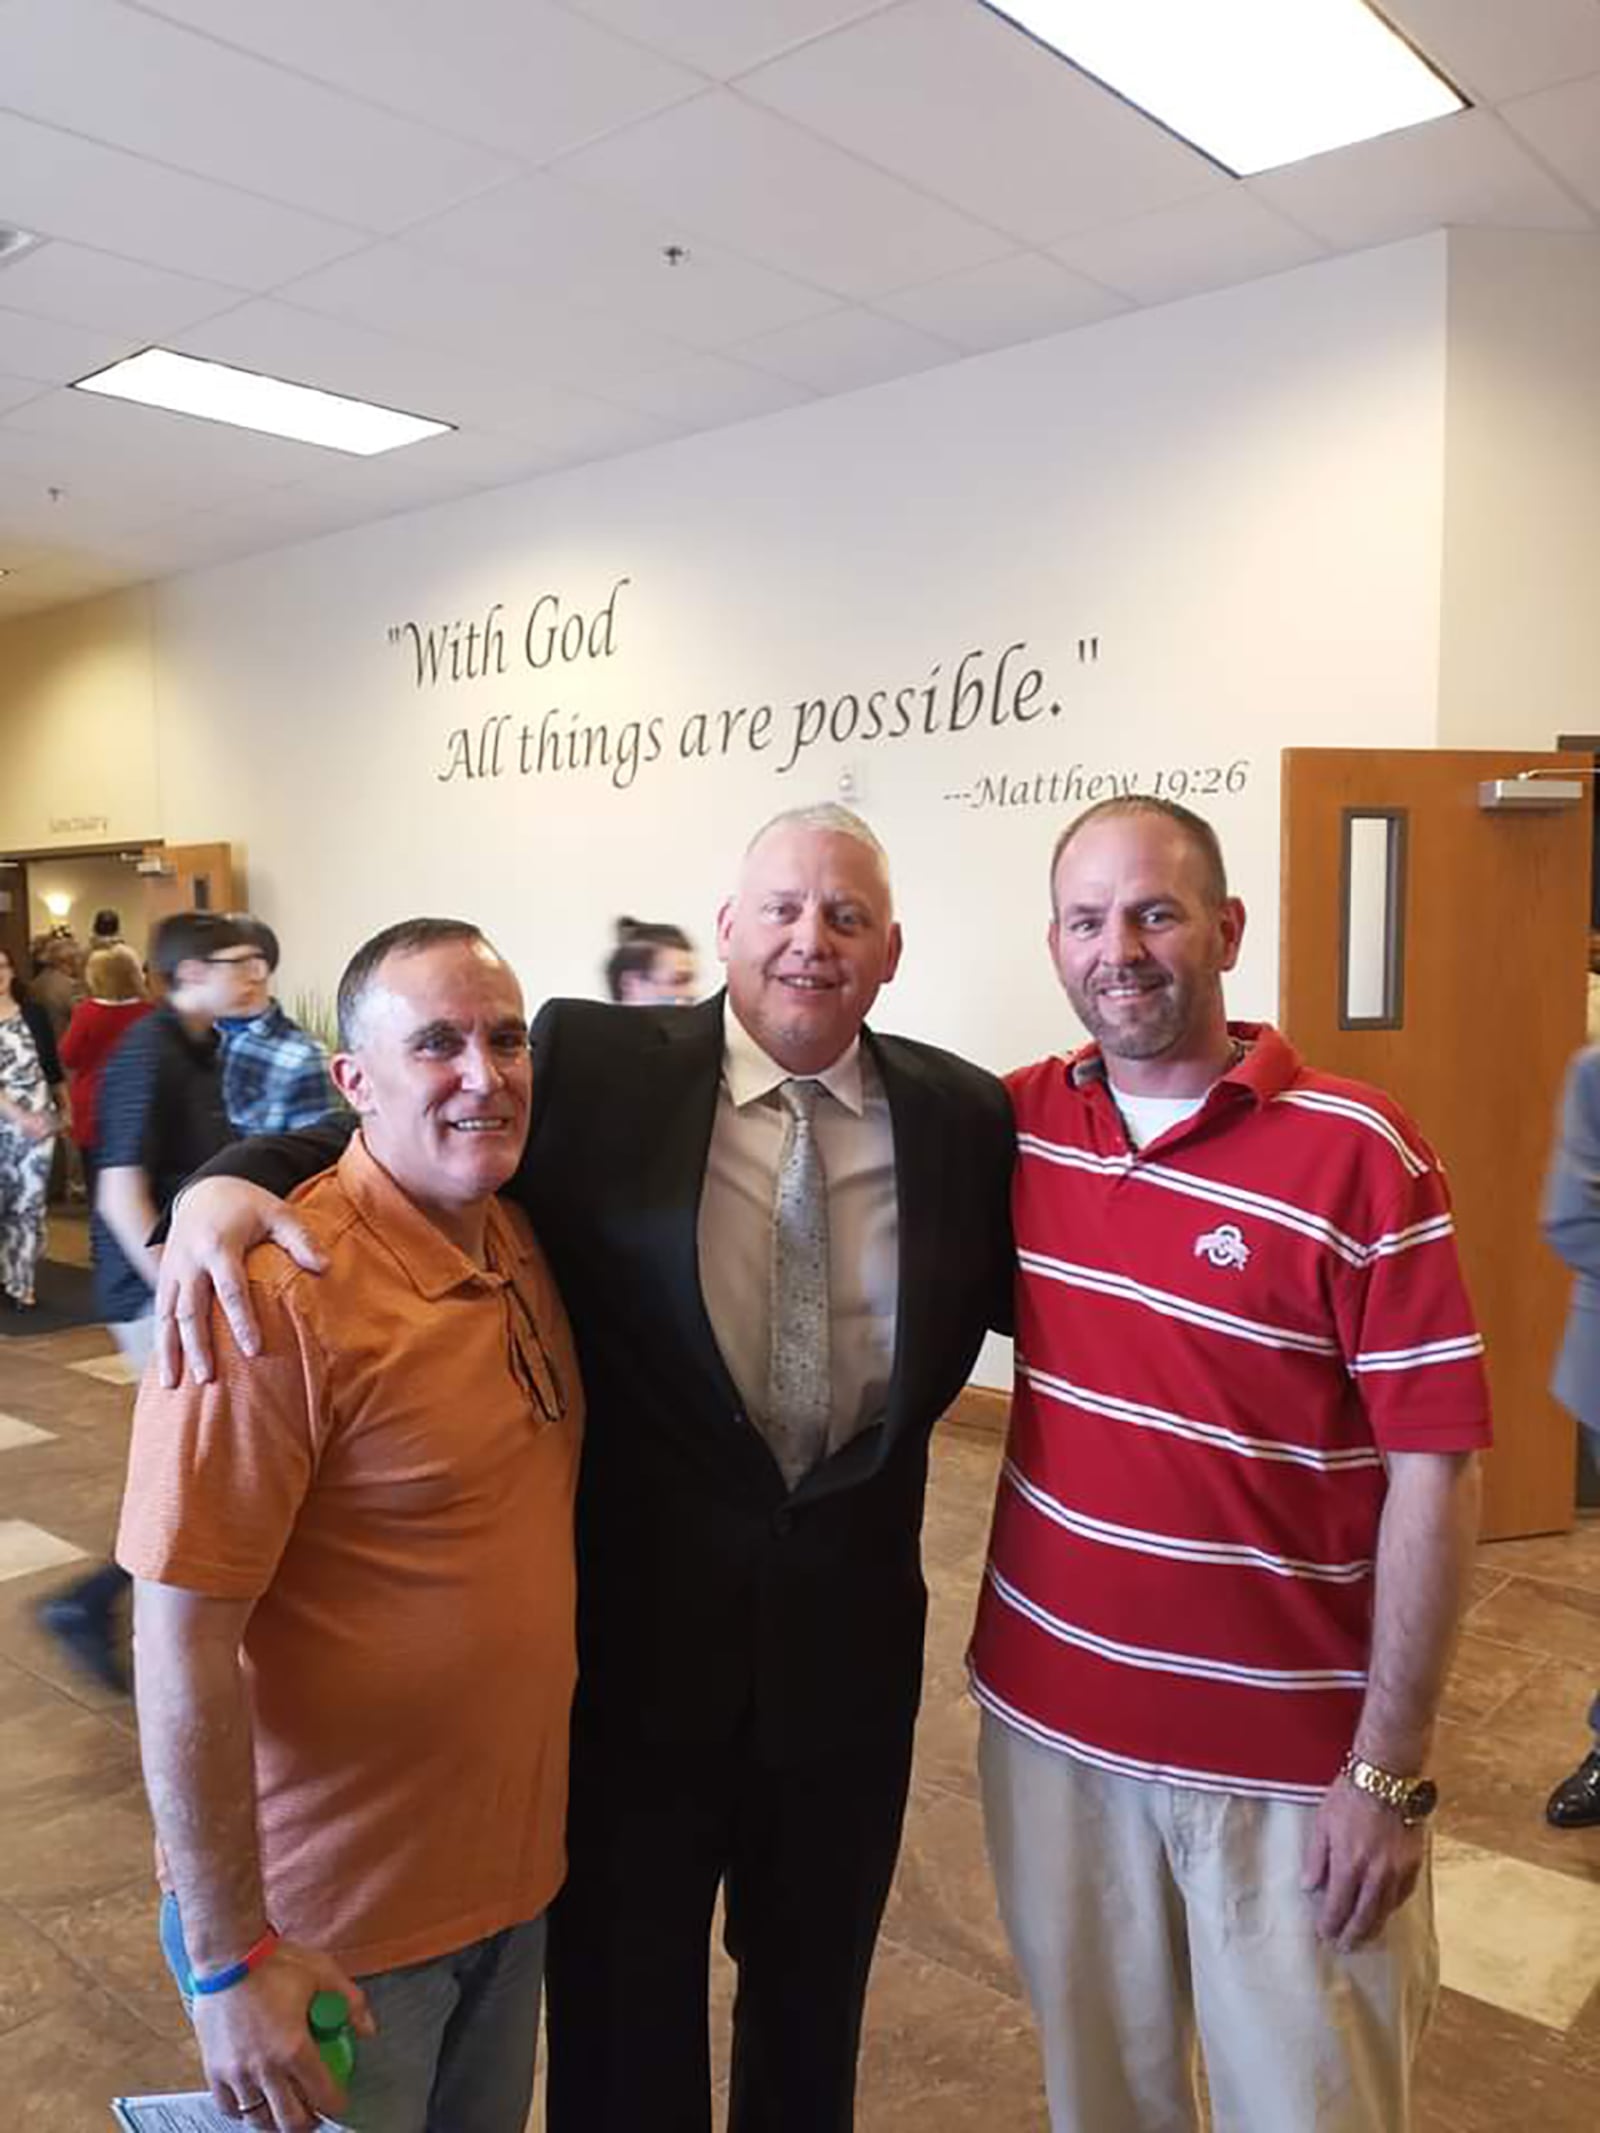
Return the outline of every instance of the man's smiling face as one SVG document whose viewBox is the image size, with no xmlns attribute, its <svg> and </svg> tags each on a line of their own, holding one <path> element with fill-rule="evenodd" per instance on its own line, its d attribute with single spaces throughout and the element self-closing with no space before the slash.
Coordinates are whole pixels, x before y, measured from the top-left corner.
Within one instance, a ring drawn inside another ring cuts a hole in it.
<svg viewBox="0 0 1600 2133">
<path fill-rule="evenodd" d="M 1131 812 L 1091 821 L 1068 842 L 1057 863 L 1048 946 L 1075 1013 L 1111 1062 L 1143 1063 L 1180 1070 L 1227 1043 L 1222 977 L 1236 963 L 1245 916 L 1236 898 L 1217 898 L 1199 847 L 1180 827 L 1158 814 Z"/>
<path fill-rule="evenodd" d="M 413 952 L 391 952 L 378 967 L 364 993 L 352 1049 L 334 1061 L 339 1087 L 361 1115 L 364 1137 L 373 1156 L 412 1199 L 422 1206 L 453 1210 L 488 1197 L 510 1178 L 520 1159 L 529 1124 L 532 1072 L 522 994 L 514 974 L 484 941 L 455 940 Z"/>
<path fill-rule="evenodd" d="M 895 973 L 902 945 L 881 857 L 859 839 L 824 827 L 780 822 L 747 853 L 737 889 L 718 913 L 717 946 L 726 968 L 729 999 L 741 1024 L 771 1058 L 795 1075 L 823 1072 L 848 1050 L 880 989 Z"/>
</svg>

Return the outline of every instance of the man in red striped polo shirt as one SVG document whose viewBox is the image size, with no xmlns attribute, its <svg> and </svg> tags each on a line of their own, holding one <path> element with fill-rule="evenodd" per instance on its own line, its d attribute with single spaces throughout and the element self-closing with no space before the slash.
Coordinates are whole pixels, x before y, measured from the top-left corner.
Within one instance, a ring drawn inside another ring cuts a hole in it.
<svg viewBox="0 0 1600 2133">
<path fill-rule="evenodd" d="M 1439 1164 L 1404 1113 L 1378 1090 L 1310 1071 L 1273 1028 L 1227 1022 L 1222 978 L 1236 963 L 1245 923 L 1210 826 L 1184 808 L 1133 798 L 1093 807 L 1066 829 L 1053 854 L 1050 950 L 1073 1009 L 1096 1042 L 1010 1077 L 1016 1114 L 1017 1364 L 1010 1434 L 972 1652 L 987 1830 L 1005 1921 L 1041 2027 L 1054 2133 L 1186 2133 L 1195 2126 L 1194 2057 L 1203 2054 L 1215 2133 L 1405 2133 L 1412 2059 L 1438 1978 L 1427 1873 L 1428 1750 L 1471 1566 L 1478 1511 L 1477 1453 L 1490 1439 L 1486 1384 Z"/>
</svg>

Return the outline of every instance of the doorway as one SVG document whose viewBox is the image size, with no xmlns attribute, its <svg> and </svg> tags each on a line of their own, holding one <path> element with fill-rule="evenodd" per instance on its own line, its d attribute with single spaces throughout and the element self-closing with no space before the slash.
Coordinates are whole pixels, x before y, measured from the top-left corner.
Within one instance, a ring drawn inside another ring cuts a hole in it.
<svg viewBox="0 0 1600 2133">
<path fill-rule="evenodd" d="M 1462 1259 L 1486 1345 L 1497 1440 L 1485 1468 L 1484 1538 L 1567 1530 L 1574 1520 L 1575 1426 L 1547 1389 L 1565 1317 L 1569 1278 L 1539 1237 L 1539 1211 L 1559 1093 L 1568 1062 L 1583 1040 L 1592 829 L 1588 799 L 1533 798 L 1536 778 L 1571 779 L 1593 767 L 1586 755 L 1499 751 L 1287 749 L 1283 764 L 1281 1023 L 1312 1065 L 1383 1087 L 1406 1108 L 1445 1163 Z"/>
<path fill-rule="evenodd" d="M 185 908 L 224 911 L 242 908 L 242 893 L 228 843 L 173 847 L 153 840 L 0 854 L 0 942 L 23 974 L 31 972 L 34 942 L 63 932 L 87 950 L 97 913 L 115 912 L 121 939 L 145 962 L 151 935 L 161 919 Z M 53 1175 L 45 1257 L 59 1265 L 86 1269 L 90 1262 L 89 1210 L 82 1192 L 81 1167 L 63 1142 Z"/>
</svg>

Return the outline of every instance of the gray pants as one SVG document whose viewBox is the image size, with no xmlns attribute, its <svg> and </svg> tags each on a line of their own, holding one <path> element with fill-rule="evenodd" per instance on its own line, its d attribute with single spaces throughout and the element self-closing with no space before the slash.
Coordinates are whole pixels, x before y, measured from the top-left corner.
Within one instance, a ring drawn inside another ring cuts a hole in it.
<svg viewBox="0 0 1600 2133">
<path fill-rule="evenodd" d="M 546 1929 L 542 1916 L 435 1959 L 357 1978 L 379 2029 L 375 2039 L 357 2039 L 355 2070 L 338 2127 L 345 2133 L 524 2133 L 533 2091 Z M 176 1903 L 169 1895 L 162 1904 L 161 1933 L 163 1952 L 187 2004 L 189 1974 Z"/>
</svg>

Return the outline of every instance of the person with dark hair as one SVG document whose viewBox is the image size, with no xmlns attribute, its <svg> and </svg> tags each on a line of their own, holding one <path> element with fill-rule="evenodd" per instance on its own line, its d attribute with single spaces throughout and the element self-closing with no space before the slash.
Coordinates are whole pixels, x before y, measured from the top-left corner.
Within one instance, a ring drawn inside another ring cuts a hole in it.
<svg viewBox="0 0 1600 2133">
<path fill-rule="evenodd" d="M 376 2132 L 524 2133 L 533 2082 L 547 1908 L 563 1876 L 569 1711 L 576 1671 L 573 1515 L 583 1403 L 567 1320 L 525 1214 L 495 1196 L 520 1164 L 533 1082 L 522 996 L 514 974 L 473 925 L 420 919 L 387 929 L 356 953 L 339 988 L 343 1039 L 332 1070 L 360 1125 L 335 1163 L 298 1190 L 294 1206 L 325 1260 L 315 1277 L 270 1244 L 250 1254 L 244 1275 L 263 1336 L 261 1360 L 245 1362 L 216 1311 L 218 1379 L 169 1391 L 147 1382 L 137 1407 L 117 1553 L 134 1576 L 140 1741 L 163 1867 L 162 1945 L 194 2020 L 213 2097 L 224 2112 L 259 2127 L 311 2128 L 315 2115 Z M 319 1989 L 344 1993 L 360 2030 L 346 2096 L 319 2061 L 306 2006 Z"/>
<path fill-rule="evenodd" d="M 260 952 L 236 923 L 217 914 L 194 911 L 171 915 L 156 927 L 150 961 L 166 983 L 165 1000 L 128 1031 L 107 1062 L 97 1098 L 99 1163 L 91 1222 L 91 1247 L 97 1306 L 120 1349 L 141 1372 L 151 1352 L 153 1295 L 158 1260 L 148 1238 L 186 1177 L 235 1138 L 224 1109 L 216 1021 L 245 999 Z M 116 1566 L 107 1566 L 41 1605 L 40 1619 L 77 1661 L 109 1687 L 127 1688 L 115 1616 L 128 1581 Z"/>
<path fill-rule="evenodd" d="M 138 957 L 123 943 L 92 949 L 87 965 L 88 998 L 78 1003 L 60 1047 L 61 1060 L 69 1075 L 72 1106 L 70 1129 L 80 1155 L 86 1188 L 92 1202 L 98 1155 L 98 1089 L 110 1055 L 130 1029 L 152 1011 Z"/>
<path fill-rule="evenodd" d="M 286 1013 L 270 989 L 280 958 L 279 940 L 271 927 L 253 915 L 232 913 L 231 920 L 258 955 L 248 967 L 249 990 L 237 1013 L 220 1018 L 224 1102 L 230 1122 L 238 1135 L 276 1133 L 312 1125 L 338 1107 L 323 1048 Z"/>
<path fill-rule="evenodd" d="M 972 1647 L 986 1834 L 1004 1922 L 1040 2028 L 1053 2133 L 1175 2133 L 1195 2126 L 1196 2040 L 1216 2123 L 1234 2133 L 1403 2133 L 1411 2122 L 1412 2062 L 1438 1984 L 1429 1874 L 1430 1744 L 1472 1574 L 1489 1395 L 1440 1164 L 1409 1118 L 1381 1091 L 1308 1068 L 1274 1028 L 1227 1020 L 1223 979 L 1236 965 L 1246 922 L 1210 826 L 1184 808 L 1129 798 L 1087 810 L 1054 847 L 1049 941 L 1057 976 L 1091 1043 L 1009 1076 L 1019 1143 L 1012 1207 L 1018 1261 L 1016 1378 L 1007 1445 Z"/>
<path fill-rule="evenodd" d="M 638 921 L 626 916 L 615 921 L 615 947 L 604 968 L 610 1000 L 624 1005 L 658 1005 L 687 1007 L 693 1004 L 698 980 L 693 944 L 685 931 L 671 923 Z"/>
<path fill-rule="evenodd" d="M 91 953 L 98 949 L 122 945 L 120 913 L 111 907 L 103 907 L 95 913 L 92 923 L 89 947 Z"/>
<path fill-rule="evenodd" d="M 44 1249 L 48 1187 L 64 1095 L 63 1080 L 51 1018 L 30 996 L 7 951 L 0 949 L 0 1289 L 8 1306 L 23 1311 L 34 1309 L 36 1268 Z"/>
</svg>

